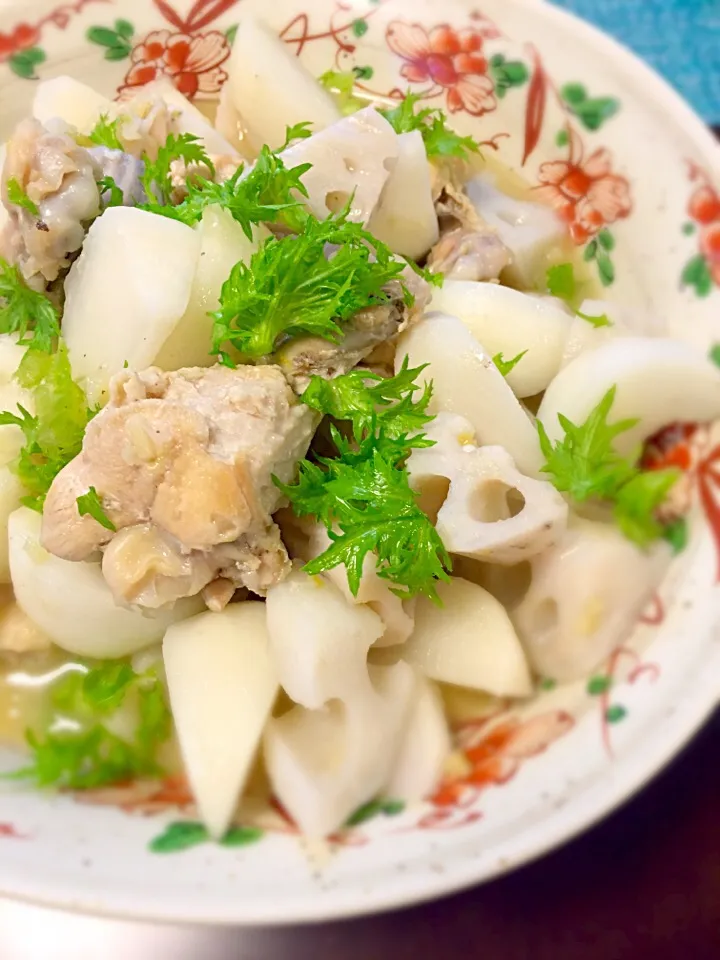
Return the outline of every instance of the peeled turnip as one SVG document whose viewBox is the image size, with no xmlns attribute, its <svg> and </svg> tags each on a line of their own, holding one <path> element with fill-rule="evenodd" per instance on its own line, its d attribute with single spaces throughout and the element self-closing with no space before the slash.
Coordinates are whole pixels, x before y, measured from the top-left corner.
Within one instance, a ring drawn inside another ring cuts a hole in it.
<svg viewBox="0 0 720 960">
<path fill-rule="evenodd" d="M 506 362 L 526 350 L 525 354 L 505 378 L 517 397 L 521 398 L 533 396 L 545 390 L 560 368 L 572 318 L 551 300 L 538 298 L 498 284 L 456 280 L 446 280 L 442 287 L 434 289 L 430 308 L 458 317 L 481 343 L 492 357 L 501 352 Z M 588 329 L 593 328 L 586 322 Z"/>
<path fill-rule="evenodd" d="M 204 605 L 198 597 L 177 602 L 172 609 L 160 611 L 152 618 L 117 605 L 102 575 L 99 563 L 89 562 L 77 563 L 60 559 L 49 553 L 40 545 L 41 515 L 25 506 L 11 514 L 8 521 L 10 573 L 17 602 L 27 616 L 61 648 L 76 655 L 98 658 L 116 658 L 130 654 L 161 639 L 169 625 L 197 613 Z"/>
<path fill-rule="evenodd" d="M 19 479 L 7 466 L 0 466 L 0 583 L 8 583 L 11 579 L 9 560 L 9 549 L 8 520 L 11 514 L 21 506 L 21 498 L 25 495 L 26 491 Z"/>
<path fill-rule="evenodd" d="M 14 376 L 27 349 L 17 343 L 18 338 L 17 334 L 0 334 L 0 410 L 19 415 L 18 404 L 31 413 L 35 412 L 34 396 L 31 392 L 19 386 Z M 24 436 L 20 427 L 10 424 L 0 426 L 0 465 L 5 465 L 15 458 L 24 442 Z"/>
<path fill-rule="evenodd" d="M 91 403 L 98 401 L 106 390 L 110 378 L 126 366 L 140 370 L 150 365 L 187 309 L 200 249 L 200 234 L 183 223 L 134 208 L 110 207 L 91 226 L 80 255 L 67 276 L 63 331 L 74 374 L 83 383 Z"/>
<path fill-rule="evenodd" d="M 265 725 L 278 692 L 278 681 L 270 654 L 264 605 L 258 602 L 231 604 L 220 613 L 207 612 L 168 629 L 163 642 L 163 654 L 171 706 L 185 767 L 201 818 L 212 836 L 219 839 L 227 830 L 248 776 Z"/>
<path fill-rule="evenodd" d="M 555 548 L 532 560 L 532 580 L 526 596 L 513 612 L 513 619 L 532 666 L 540 674 L 563 682 L 583 678 L 606 658 L 615 646 L 627 638 L 643 608 L 660 582 L 670 562 L 670 549 L 662 542 L 647 552 L 641 550 L 610 525 L 575 518 L 561 541 Z"/>
<path fill-rule="evenodd" d="M 417 802 L 429 796 L 437 786 L 442 774 L 444 764 L 452 748 L 451 736 L 440 693 L 434 684 L 423 677 L 419 677 L 406 727 L 406 731 L 385 792 L 389 797 L 410 803 Z"/>
<path fill-rule="evenodd" d="M 209 314 L 218 308 L 221 289 L 233 266 L 239 261 L 248 262 L 258 246 L 270 233 L 261 225 L 254 228 L 252 241 L 248 239 L 242 228 L 229 212 L 217 206 L 209 206 L 204 211 L 200 223 L 194 228 L 199 237 L 200 251 L 186 311 L 153 361 L 164 370 L 174 370 L 186 366 L 210 366 L 217 360 L 211 352 L 213 321 Z"/>
<path fill-rule="evenodd" d="M 530 674 L 521 645 L 505 609 L 493 596 L 476 584 L 454 577 L 450 582 L 438 584 L 438 592 L 443 604 L 441 608 L 425 598 L 419 598 L 414 632 L 401 649 L 401 657 L 431 679 L 481 690 L 500 696 L 524 697 L 532 693 Z"/>
<path fill-rule="evenodd" d="M 637 418 L 639 423 L 615 438 L 615 447 L 623 456 L 634 452 L 645 439 L 672 422 L 704 422 L 720 418 L 720 370 L 696 348 L 682 341 L 633 337 L 623 337 L 606 343 L 591 352 L 580 355 L 561 371 L 547 390 L 538 411 L 538 418 L 543 424 L 551 440 L 560 439 L 564 434 L 557 415 L 562 414 L 575 424 L 581 425 L 611 387 L 616 386 L 615 400 L 608 420 L 612 423 L 628 418 Z"/>
<path fill-rule="evenodd" d="M 232 54 L 226 66 L 228 77 L 223 92 L 225 115 L 231 107 L 239 117 L 251 150 L 256 154 L 265 143 L 275 150 L 284 143 L 287 127 L 305 121 L 312 123 L 314 130 L 320 130 L 339 119 L 340 113 L 331 95 L 323 89 L 290 48 L 263 24 L 248 16 L 243 16 L 238 25 L 233 44 Z"/>
<path fill-rule="evenodd" d="M 117 104 L 88 86 L 69 76 L 62 75 L 39 83 L 35 92 L 32 111 L 34 117 L 43 124 L 54 118 L 60 118 L 73 127 L 80 133 L 86 135 L 91 132 L 101 115 L 115 116 L 118 109 Z"/>
<path fill-rule="evenodd" d="M 368 229 L 379 239 L 388 245 L 394 253 L 416 260 L 421 259 L 437 241 L 439 236 L 438 220 L 433 203 L 430 170 L 425 147 L 420 131 L 408 132 L 397 137 L 398 156 L 389 178 L 386 183 L 376 209 L 369 222 Z"/>
<path fill-rule="evenodd" d="M 367 651 L 383 632 L 383 623 L 376 613 L 364 606 L 350 604 L 332 583 L 322 577 L 311 577 L 296 569 L 287 579 L 267 590 L 267 622 L 271 652 L 281 685 L 293 701 L 313 710 L 322 707 L 328 700 L 349 698 L 359 689 L 367 686 Z"/>
<path fill-rule="evenodd" d="M 480 443 L 501 445 L 508 451 L 521 471 L 529 475 L 537 474 L 543 462 L 535 427 L 492 360 L 491 356 L 457 317 L 430 312 L 422 321 L 408 329 L 399 339 L 396 356 L 396 371 L 407 355 L 411 367 L 429 363 L 419 379 L 434 382 L 434 392 L 429 408 L 431 413 L 446 412 L 462 415 L 470 422 Z"/>
</svg>

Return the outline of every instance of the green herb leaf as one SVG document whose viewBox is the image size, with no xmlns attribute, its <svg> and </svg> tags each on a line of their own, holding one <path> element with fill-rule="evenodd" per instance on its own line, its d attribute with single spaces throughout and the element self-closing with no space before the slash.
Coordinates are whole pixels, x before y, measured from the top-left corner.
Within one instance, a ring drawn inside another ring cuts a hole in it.
<svg viewBox="0 0 720 960">
<path fill-rule="evenodd" d="M 94 126 L 87 138 L 94 144 L 116 150 L 124 150 L 123 145 L 119 138 L 118 127 L 121 121 L 121 117 L 110 121 L 108 114 L 102 114 Z"/>
<path fill-rule="evenodd" d="M 7 196 L 10 203 L 23 208 L 36 217 L 40 214 L 39 208 L 35 202 L 31 200 L 27 193 L 16 178 L 12 177 L 7 180 Z"/>
<path fill-rule="evenodd" d="M 688 521 L 684 516 L 667 525 L 663 530 L 662 535 L 665 540 L 670 544 L 673 554 L 677 555 L 685 549 L 689 540 L 690 533 Z"/>
<path fill-rule="evenodd" d="M 51 351 L 59 334 L 59 319 L 57 310 L 47 297 L 27 286 L 18 268 L 0 258 L 0 333 L 18 333 L 20 345 L 29 345 L 36 351 Z"/>
<path fill-rule="evenodd" d="M 398 134 L 419 130 L 423 138 L 428 157 L 457 157 L 466 160 L 469 153 L 479 153 L 479 146 L 471 136 L 462 137 L 447 126 L 445 114 L 438 108 L 422 108 L 416 112 L 415 107 L 422 97 L 408 92 L 396 108 L 378 110 L 392 126 Z"/>
<path fill-rule="evenodd" d="M 595 316 L 583 313 L 577 309 L 578 287 L 575 276 L 573 264 L 568 262 L 550 267 L 546 274 L 546 285 L 548 293 L 563 300 L 573 311 L 577 316 L 586 321 L 596 328 L 614 326 L 606 314 Z M 592 256 L 599 258 L 597 244 L 592 249 Z M 589 246 L 586 250 L 586 261 L 588 258 Z"/>
<path fill-rule="evenodd" d="M 501 374 L 505 377 L 509 374 L 525 355 L 528 351 L 524 350 L 513 358 L 505 362 L 502 352 L 498 353 L 492 358 L 493 362 Z"/>
<path fill-rule="evenodd" d="M 156 160 L 151 160 L 146 153 L 142 156 L 145 166 L 141 181 L 151 207 L 153 199 L 160 205 L 169 205 L 172 192 L 171 166 L 174 161 L 181 160 L 188 164 L 193 163 L 205 165 L 214 177 L 214 167 L 208 156 L 202 143 L 198 137 L 192 134 L 183 133 L 178 135 L 169 134 L 164 145 L 159 148 Z"/>
<path fill-rule="evenodd" d="M 249 264 L 238 262 L 221 290 L 220 309 L 213 313 L 214 325 L 212 352 L 230 362 L 223 345 L 230 343 L 243 355 L 253 358 L 270 355 L 282 340 L 301 333 L 314 335 L 335 342 L 342 336 L 341 323 L 365 307 L 386 302 L 389 298 L 383 288 L 389 282 L 400 277 L 405 263 L 394 258 L 390 249 L 357 224 L 348 221 L 349 204 L 341 213 L 322 222 L 309 215 L 300 236 L 270 237 L 253 255 Z M 328 244 L 335 248 L 331 256 L 325 256 Z"/>
<path fill-rule="evenodd" d="M 117 528 L 108 517 L 104 510 L 101 498 L 93 485 L 86 493 L 77 497 L 77 505 L 80 516 L 90 515 L 105 528 L 111 531 L 115 532 Z"/>
<path fill-rule="evenodd" d="M 178 821 L 168 825 L 163 833 L 153 839 L 148 846 L 153 853 L 172 853 L 182 851 L 209 841 L 209 835 L 204 825 L 198 822 Z"/>
<path fill-rule="evenodd" d="M 593 410 L 583 424 L 577 426 L 561 414 L 559 419 L 565 434 L 564 438 L 552 444 L 541 421 L 537 421 L 541 450 L 546 459 L 546 463 L 542 470 L 549 475 L 552 482 L 559 491 L 569 493 L 575 500 L 584 501 L 592 497 L 613 498 L 621 485 L 629 480 L 634 474 L 634 466 L 616 454 L 613 447 L 615 438 L 636 424 L 637 420 L 629 419 L 610 425 L 607 420 L 615 398 L 616 388 L 612 387 Z"/>
<path fill-rule="evenodd" d="M 302 164 L 290 169 L 286 168 L 281 158 L 264 146 L 251 170 L 247 174 L 242 166 L 227 180 L 219 184 L 199 177 L 188 183 L 188 197 L 176 207 L 153 208 L 153 212 L 162 213 L 191 225 L 199 221 L 205 208 L 214 203 L 227 210 L 240 223 L 249 239 L 253 237 L 252 226 L 262 222 L 281 222 L 296 232 L 302 229 L 309 216 L 296 195 L 308 196 L 300 177 L 310 169 L 310 164 Z M 304 123 L 287 130 L 288 137 L 296 138 L 307 134 Z"/>
<path fill-rule="evenodd" d="M 55 354 L 45 354 L 33 349 L 26 352 L 15 376 L 21 386 L 32 391 L 35 403 L 35 416 L 19 406 L 21 416 L 8 412 L 0 414 L 0 423 L 16 423 L 23 430 L 25 442 L 17 459 L 10 465 L 27 491 L 22 503 L 41 511 L 47 491 L 58 472 L 80 452 L 85 429 L 94 412 L 89 410 L 84 392 L 73 380 L 66 349 L 62 343 Z"/>
<path fill-rule="evenodd" d="M 320 76 L 319 81 L 335 98 L 342 114 L 350 115 L 368 104 L 354 95 L 356 75 L 353 71 L 335 71 L 329 70 Z"/>
<path fill-rule="evenodd" d="M 120 206 L 124 205 L 124 195 L 122 190 L 118 185 L 112 176 L 104 176 L 98 183 L 98 188 L 102 197 L 105 193 L 109 193 L 109 196 L 105 202 L 106 207 Z"/>
<path fill-rule="evenodd" d="M 577 310 L 575 315 L 589 323 L 596 328 L 608 327 L 613 326 L 613 323 L 606 314 L 594 315 L 582 313 L 581 311 Z"/>
<path fill-rule="evenodd" d="M 680 471 L 672 468 L 639 472 L 619 488 L 615 496 L 614 516 L 621 530 L 627 538 L 641 546 L 645 546 L 663 535 L 665 529 L 656 516 L 656 511 L 666 498 L 669 491 L 680 477 Z"/>
</svg>

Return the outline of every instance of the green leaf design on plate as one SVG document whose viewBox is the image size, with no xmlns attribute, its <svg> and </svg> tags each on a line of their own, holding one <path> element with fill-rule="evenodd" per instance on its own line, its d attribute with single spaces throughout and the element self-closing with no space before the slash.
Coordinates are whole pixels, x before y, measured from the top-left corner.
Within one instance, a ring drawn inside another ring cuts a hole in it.
<svg viewBox="0 0 720 960">
<path fill-rule="evenodd" d="M 612 680 L 609 676 L 603 675 L 597 675 L 590 678 L 587 683 L 587 693 L 592 696 L 599 696 L 609 690 L 612 684 Z"/>
<path fill-rule="evenodd" d="M 569 141 L 569 137 L 568 133 L 566 129 L 561 129 L 557 134 L 555 140 L 557 147 L 563 147 L 567 145 Z"/>
<path fill-rule="evenodd" d="M 598 248 L 595 259 L 597 264 L 599 276 L 601 282 L 603 286 L 609 286 L 615 281 L 615 268 L 610 258 L 604 250 Z"/>
<path fill-rule="evenodd" d="M 372 67 L 367 65 L 357 66 L 353 67 L 353 72 L 356 78 L 360 80 L 368 80 L 372 78 L 374 74 L 374 71 Z"/>
<path fill-rule="evenodd" d="M 558 682 L 554 679 L 549 677 L 545 677 L 540 679 L 539 684 L 539 689 L 543 691 L 550 691 L 556 688 Z"/>
<path fill-rule="evenodd" d="M 357 826 L 370 820 L 379 815 L 394 816 L 402 813 L 405 808 L 404 802 L 397 800 L 381 800 L 380 799 L 370 801 L 357 809 L 347 820 L 345 826 L 350 827 Z"/>
<path fill-rule="evenodd" d="M 182 851 L 206 842 L 210 839 L 206 829 L 201 823 L 188 821 L 177 821 L 168 825 L 163 833 L 152 840 L 149 845 L 149 849 L 155 853 L 170 853 Z"/>
<path fill-rule="evenodd" d="M 577 117 L 587 130 L 596 131 L 620 109 L 620 101 L 613 97 L 590 97 L 585 86 L 579 83 L 568 83 L 561 88 L 561 96 L 570 112 Z"/>
<path fill-rule="evenodd" d="M 700 253 L 687 262 L 681 276 L 681 287 L 693 287 L 697 296 L 701 297 L 705 297 L 709 295 L 713 286 L 712 276 L 705 258 Z"/>
<path fill-rule="evenodd" d="M 368 29 L 368 25 L 365 20 L 361 19 L 356 19 L 352 24 L 352 31 L 355 36 L 359 38 L 363 36 L 367 33 Z"/>
<path fill-rule="evenodd" d="M 587 262 L 594 260 L 597 252 L 598 243 L 595 239 L 588 243 L 584 251 L 583 255 L 583 259 Z"/>
<path fill-rule="evenodd" d="M 522 86 L 529 79 L 530 71 L 524 62 L 517 60 L 508 60 L 501 54 L 495 54 L 490 61 L 490 73 L 494 83 L 497 96 L 502 99 L 510 88 Z"/>
<path fill-rule="evenodd" d="M 234 24 L 225 31 L 225 35 L 229 45 L 231 46 L 234 42 L 238 27 L 238 24 Z"/>
<path fill-rule="evenodd" d="M 24 79 L 36 79 L 35 67 L 46 60 L 46 53 L 39 47 L 33 47 L 12 55 L 8 60 L 9 67 L 16 75 Z"/>
<path fill-rule="evenodd" d="M 673 555 L 677 555 L 683 551 L 686 547 L 689 539 L 689 525 L 686 518 L 682 517 L 669 524 L 664 528 L 662 536 L 670 545 L 672 549 Z"/>
<path fill-rule="evenodd" d="M 720 367 L 720 343 L 716 343 L 709 351 L 709 358 L 716 366 Z"/>
<path fill-rule="evenodd" d="M 119 19 L 114 22 L 114 28 L 99 26 L 92 26 L 86 32 L 86 38 L 91 42 L 106 48 L 104 58 L 110 61 L 116 61 L 124 59 L 129 56 L 132 50 L 132 38 L 134 34 L 134 27 L 128 20 Z"/>
<path fill-rule="evenodd" d="M 682 227 L 682 233 L 687 236 L 693 235 L 696 231 L 696 227 L 693 222 L 687 221 L 689 222 L 684 223 Z"/>
<path fill-rule="evenodd" d="M 226 834 L 220 842 L 222 846 L 229 847 L 237 847 L 250 845 L 259 841 L 265 835 L 262 829 L 254 827 L 232 827 Z"/>
<path fill-rule="evenodd" d="M 620 722 L 627 716 L 627 712 L 626 708 L 619 704 L 615 704 L 608 707 L 605 713 L 605 717 L 608 723 L 613 724 Z"/>
<path fill-rule="evenodd" d="M 612 234 L 606 229 L 602 229 L 596 238 L 605 251 L 612 251 L 615 246 L 615 240 Z"/>
</svg>

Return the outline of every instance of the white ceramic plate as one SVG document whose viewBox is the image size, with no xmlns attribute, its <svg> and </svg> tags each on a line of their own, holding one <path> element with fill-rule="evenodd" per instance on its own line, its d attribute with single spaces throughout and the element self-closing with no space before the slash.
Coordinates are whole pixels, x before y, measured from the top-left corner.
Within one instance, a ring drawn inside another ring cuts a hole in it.
<svg viewBox="0 0 720 960">
<path fill-rule="evenodd" d="M 431 804 L 402 811 L 391 805 L 339 837 L 327 850 L 307 849 L 280 815 L 247 816 L 227 847 L 204 843 L 183 786 L 170 782 L 142 791 L 135 788 L 98 792 L 87 802 L 5 787 L 0 794 L 0 893 L 87 911 L 144 918 L 221 923 L 278 923 L 359 914 L 437 896 L 495 876 L 547 851 L 597 820 L 646 782 L 684 744 L 715 705 L 720 687 L 720 428 L 694 428 L 666 434 L 654 458 L 683 465 L 686 474 L 674 493 L 679 508 L 691 507 L 696 516 L 690 545 L 676 563 L 667 588 L 645 613 L 634 637 L 585 683 L 542 691 L 530 705 L 466 724 L 458 734 L 468 761 L 464 777 L 445 783 Z M 666 318 L 672 332 L 709 349 L 720 336 L 720 154 L 704 126 L 666 85 L 622 48 L 582 22 L 536 0 L 352 0 L 154 0 L 77 0 L 59 5 L 31 0 L 4 5 L 0 43 L 0 113 L 3 138 L 29 107 L 36 79 L 68 72 L 111 95 L 164 74 L 197 99 L 217 97 L 235 22 L 249 12 L 268 20 L 313 72 L 354 68 L 361 84 L 382 95 L 409 88 L 448 110 L 460 131 L 474 135 L 556 204 L 613 300 L 646 308 Z M 0 753 L 0 766 L 11 770 L 18 758 Z"/>
</svg>

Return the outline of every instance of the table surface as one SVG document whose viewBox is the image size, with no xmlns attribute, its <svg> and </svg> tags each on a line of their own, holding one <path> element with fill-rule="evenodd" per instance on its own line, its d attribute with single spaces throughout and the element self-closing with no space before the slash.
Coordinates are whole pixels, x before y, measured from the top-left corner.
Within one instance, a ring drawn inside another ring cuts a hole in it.
<svg viewBox="0 0 720 960">
<path fill-rule="evenodd" d="M 501 879 L 450 898 L 396 913 L 347 922 L 272 930 L 217 930 L 143 925 L 88 918 L 0 900 L 0 960 L 144 960 L 153 956 L 166 960 L 364 960 L 443 960 L 447 957 L 490 960 L 719 960 L 720 952 L 720 715 L 718 711 L 703 731 L 675 762 L 634 800 L 582 837 L 535 863 Z M 702 0 L 702 4 L 720 12 L 720 0 Z M 566 6 L 579 8 L 579 0 L 560 0 Z"/>
</svg>

